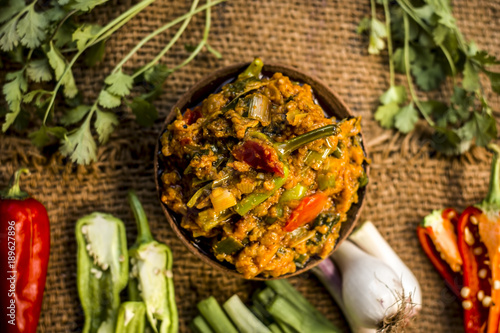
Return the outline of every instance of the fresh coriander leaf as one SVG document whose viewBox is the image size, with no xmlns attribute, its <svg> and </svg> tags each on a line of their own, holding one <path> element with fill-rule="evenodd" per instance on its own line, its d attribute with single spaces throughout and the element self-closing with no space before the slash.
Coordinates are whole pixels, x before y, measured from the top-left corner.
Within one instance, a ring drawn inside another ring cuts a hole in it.
<svg viewBox="0 0 500 333">
<path fill-rule="evenodd" d="M 439 25 L 433 30 L 433 38 L 434 42 L 438 45 L 441 45 L 446 39 L 448 35 L 448 34 L 452 34 L 454 32 L 451 29 L 441 24 L 437 24 Z"/>
<path fill-rule="evenodd" d="M 133 78 L 129 75 L 123 73 L 121 69 L 119 71 L 110 75 L 105 79 L 105 83 L 110 86 L 106 90 L 110 93 L 114 95 L 120 96 L 122 97 L 130 94 L 130 90 L 133 84 Z"/>
<path fill-rule="evenodd" d="M 24 10 L 27 10 L 27 6 L 25 6 L 25 2 L 24 1 L 14 0 L 10 0 L 7 5 L 3 4 L 2 5 L 2 11 L 0 11 L 0 23 L 7 22 L 5 21 L 10 20 L 13 18 L 20 12 Z"/>
<path fill-rule="evenodd" d="M 54 139 L 54 138 L 58 139 L 62 139 L 67 132 L 65 128 L 61 127 L 50 127 L 42 126 L 40 129 L 29 134 L 29 136 L 33 144 L 34 145 L 39 148 L 42 148 L 50 144 Z"/>
<path fill-rule="evenodd" d="M 494 118 L 489 114 L 485 113 L 481 115 L 479 112 L 473 112 L 472 118 L 464 125 L 464 129 L 469 132 L 471 137 L 475 137 L 475 144 L 478 146 L 485 147 L 489 142 L 497 137 L 497 133 L 496 122 Z"/>
<path fill-rule="evenodd" d="M 435 61 L 435 55 L 431 53 L 429 49 L 425 48 L 420 48 L 416 51 L 418 55 L 415 60 L 411 67 L 411 71 L 414 77 L 417 84 L 422 90 L 427 91 L 435 89 L 439 87 L 441 83 L 445 78 L 445 73 L 442 68 L 440 64 Z"/>
<path fill-rule="evenodd" d="M 449 155 L 458 155 L 463 153 L 469 149 L 471 144 L 471 139 L 469 134 L 461 128 L 456 130 L 439 127 L 435 127 L 435 132 L 432 138 L 432 144 L 433 148 L 442 153 Z"/>
<path fill-rule="evenodd" d="M 173 71 L 169 70 L 167 66 L 162 64 L 158 64 L 144 72 L 144 80 L 154 85 L 155 86 L 162 86 L 165 81 L 167 78 L 172 72 Z"/>
<path fill-rule="evenodd" d="M 424 6 L 414 8 L 413 12 L 415 13 L 417 17 L 418 17 L 433 27 L 436 23 L 436 18 L 434 10 L 430 5 L 422 5 Z"/>
<path fill-rule="evenodd" d="M 62 155 L 70 158 L 72 162 L 75 162 L 79 164 L 88 164 L 91 162 L 96 160 L 96 149 L 97 151 L 96 143 L 92 135 L 90 128 L 90 118 L 87 118 L 85 122 L 79 128 L 64 136 L 64 137 L 61 141 L 62 146 L 59 148 Z"/>
<path fill-rule="evenodd" d="M 406 71 L 405 61 L 404 54 L 404 48 L 401 47 L 396 49 L 393 55 L 395 70 L 400 73 L 405 73 Z M 409 60 L 410 64 L 414 62 L 417 56 L 416 52 L 414 48 L 410 46 L 409 49 Z"/>
<path fill-rule="evenodd" d="M 82 120 L 85 115 L 90 111 L 90 106 L 84 105 L 80 105 L 68 111 L 61 117 L 60 121 L 61 123 L 62 124 L 66 126 L 71 125 L 77 123 Z"/>
<path fill-rule="evenodd" d="M 400 109 L 398 105 L 398 104 L 393 102 L 388 104 L 379 106 L 376 111 L 374 115 L 375 119 L 379 122 L 381 126 L 388 129 L 393 128 L 394 124 L 394 119 L 396 115 L 399 111 Z"/>
<path fill-rule="evenodd" d="M 59 27 L 53 39 L 54 43 L 54 46 L 59 49 L 64 47 L 65 46 L 71 46 L 69 47 L 75 48 L 76 46 L 74 42 L 73 44 L 73 32 L 76 28 L 72 22 L 70 21 L 66 21 Z"/>
<path fill-rule="evenodd" d="M 109 0 L 74 0 L 71 5 L 71 9 L 73 9 L 86 12 L 91 10 L 95 7 L 104 3 L 108 1 Z"/>
<path fill-rule="evenodd" d="M 6 115 L 4 124 L 2 126 L 2 131 L 5 132 L 14 122 L 16 118 L 19 114 L 21 110 L 21 106 L 22 96 L 27 90 L 28 86 L 27 81 L 24 75 L 24 70 L 8 73 L 6 76 L 7 83 L 4 84 L 3 89 L 3 93 L 11 111 L 11 112 Z"/>
<path fill-rule="evenodd" d="M 19 36 L 17 32 L 17 24 L 18 18 L 13 18 L 13 19 L 4 24 L 0 29 L 0 47 L 2 51 L 7 52 L 12 51 L 19 43 Z"/>
<path fill-rule="evenodd" d="M 24 95 L 22 99 L 23 103 L 29 104 L 33 102 L 33 100 L 35 100 L 35 104 L 38 108 L 42 106 L 48 101 L 44 100 L 44 97 L 52 95 L 52 91 L 42 90 L 44 89 L 37 89 L 39 90 L 34 90 L 29 92 Z"/>
<path fill-rule="evenodd" d="M 68 68 L 66 72 L 65 72 L 67 64 L 65 58 L 61 54 L 57 48 L 56 49 L 51 41 L 50 43 L 50 47 L 48 52 L 46 53 L 49 61 L 49 63 L 54 70 L 55 74 L 56 80 L 61 80 L 64 87 L 64 93 L 67 97 L 71 98 L 75 96 L 78 92 L 71 68 Z"/>
<path fill-rule="evenodd" d="M 161 86 L 156 86 L 154 89 L 146 93 L 140 95 L 140 97 L 150 103 L 157 99 L 163 92 L 163 88 L 162 90 Z"/>
<path fill-rule="evenodd" d="M 217 59 L 222 59 L 222 54 L 213 48 L 207 43 L 205 45 L 208 51 L 214 55 Z"/>
<path fill-rule="evenodd" d="M 97 109 L 97 115 L 95 123 L 95 127 L 97 132 L 99 136 L 99 142 L 105 144 L 108 140 L 110 135 L 113 131 L 116 125 L 120 124 L 119 123 L 118 119 L 114 113 L 110 112 L 104 112 Z"/>
<path fill-rule="evenodd" d="M 44 12 L 45 17 L 49 20 L 49 22 L 59 22 L 64 19 L 64 18 L 67 14 L 63 7 L 55 5 L 54 7 L 50 8 L 45 11 Z"/>
<path fill-rule="evenodd" d="M 102 28 L 100 26 L 91 24 L 86 24 L 81 26 L 73 32 L 72 39 L 76 44 L 78 50 L 80 51 L 84 50 L 87 46 L 88 42 L 97 35 Z"/>
<path fill-rule="evenodd" d="M 406 88 L 403 86 L 391 86 L 389 89 L 380 96 L 380 102 L 385 105 L 392 103 L 401 104 L 405 103 L 406 99 L 407 99 Z"/>
<path fill-rule="evenodd" d="M 455 86 L 454 88 L 454 92 L 450 100 L 452 102 L 452 106 L 453 112 L 451 110 L 448 112 L 453 113 L 454 111 L 455 116 L 457 116 L 459 120 L 466 120 L 469 118 L 470 114 L 474 107 L 475 99 L 475 94 L 469 93 L 465 90 L 459 87 Z"/>
<path fill-rule="evenodd" d="M 71 0 L 58 0 L 59 5 L 63 6 L 68 4 L 70 1 Z"/>
<path fill-rule="evenodd" d="M 439 20 L 438 22 L 452 29 L 457 29 L 456 25 L 456 21 L 452 15 L 452 12 L 449 0 L 426 0 L 425 2 L 432 8 L 435 14 L 439 16 Z"/>
<path fill-rule="evenodd" d="M 105 41 L 102 41 L 88 48 L 85 54 L 85 58 L 84 61 L 86 66 L 91 67 L 92 67 L 98 63 L 102 60 L 105 54 L 106 49 L 106 45 Z"/>
<path fill-rule="evenodd" d="M 464 70 L 463 74 L 464 76 L 462 84 L 464 89 L 470 92 L 474 92 L 480 88 L 480 83 L 479 78 L 478 71 L 475 67 L 471 61 L 467 60 L 465 63 Z"/>
<path fill-rule="evenodd" d="M 21 108 L 21 110 L 12 125 L 12 129 L 13 128 L 18 131 L 23 131 L 28 127 L 30 118 L 30 113 L 28 112 L 23 108 Z"/>
<path fill-rule="evenodd" d="M 136 116 L 136 120 L 139 125 L 147 127 L 153 125 L 155 121 L 158 117 L 158 113 L 154 105 L 141 98 L 137 97 L 133 99 L 132 103 L 127 105 L 132 109 L 133 114 Z"/>
<path fill-rule="evenodd" d="M 386 27 L 384 23 L 375 18 L 372 18 L 370 28 L 370 39 L 368 51 L 371 54 L 379 54 L 381 50 L 385 49 L 385 43 L 383 38 L 387 37 L 387 32 Z"/>
<path fill-rule="evenodd" d="M 485 71 L 485 72 L 488 76 L 490 80 L 491 87 L 494 92 L 498 94 L 500 94 L 500 73 Z"/>
<path fill-rule="evenodd" d="M 413 103 L 411 103 L 401 108 L 394 118 L 394 126 L 401 132 L 405 134 L 409 133 L 414 129 L 415 125 L 419 118 L 418 111 L 414 107 Z"/>
<path fill-rule="evenodd" d="M 112 94 L 106 90 L 102 90 L 98 98 L 98 104 L 106 108 L 113 108 L 117 107 L 121 105 L 121 98 L 118 96 Z"/>
<path fill-rule="evenodd" d="M 28 65 L 26 70 L 27 72 L 28 78 L 35 82 L 49 81 L 52 79 L 52 75 L 50 67 L 47 58 L 36 60 L 32 60 Z"/>
<path fill-rule="evenodd" d="M 472 58 L 473 60 L 477 61 L 480 65 L 484 66 L 495 65 L 500 64 L 500 60 L 496 59 L 496 57 L 489 54 L 485 51 L 477 51 Z"/>
<path fill-rule="evenodd" d="M 41 45 L 41 43 L 46 37 L 46 29 L 48 28 L 49 22 L 44 13 L 40 13 L 36 12 L 34 6 L 30 5 L 27 13 L 21 18 L 17 24 L 17 32 L 21 40 L 20 40 L 23 45 L 31 49 L 35 48 Z"/>
<path fill-rule="evenodd" d="M 358 34 L 360 34 L 364 33 L 364 32 L 369 30 L 370 28 L 371 21 L 369 17 L 364 17 L 360 22 L 356 30 Z"/>
<path fill-rule="evenodd" d="M 444 103 L 438 101 L 432 100 L 428 100 L 430 101 L 421 101 L 420 104 L 420 111 L 426 115 L 430 116 L 434 118 L 442 118 L 444 115 L 448 110 L 448 106 Z"/>
<path fill-rule="evenodd" d="M 391 10 L 391 33 L 394 41 L 398 41 L 403 42 L 405 37 L 404 36 L 404 31 L 403 27 L 404 25 L 403 18 L 405 14 L 404 10 L 399 6 L 394 6 Z M 409 37 L 410 41 L 416 40 L 420 33 L 420 29 L 417 23 L 410 17 L 408 17 L 409 29 Z"/>
</svg>

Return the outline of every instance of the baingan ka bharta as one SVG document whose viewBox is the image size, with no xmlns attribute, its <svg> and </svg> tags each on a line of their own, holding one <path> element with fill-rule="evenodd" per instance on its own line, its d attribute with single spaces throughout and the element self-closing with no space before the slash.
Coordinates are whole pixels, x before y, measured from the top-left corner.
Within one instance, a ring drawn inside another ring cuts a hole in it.
<svg viewBox="0 0 500 333">
<path fill-rule="evenodd" d="M 237 78 L 206 98 L 196 107 L 176 111 L 176 117 L 166 128 L 160 139 L 160 156 L 162 167 L 160 177 L 161 201 L 180 218 L 180 226 L 197 240 L 201 240 L 210 250 L 217 260 L 231 264 L 246 278 L 263 277 L 276 277 L 294 272 L 305 266 L 312 257 L 325 257 L 334 249 L 343 222 L 347 220 L 350 207 L 358 202 L 358 190 L 369 182 L 365 171 L 366 159 L 361 140 L 359 116 L 342 119 L 327 118 L 322 107 L 317 103 L 311 86 L 293 81 L 279 72 L 266 77 L 261 74 L 263 62 L 257 57 Z"/>
</svg>

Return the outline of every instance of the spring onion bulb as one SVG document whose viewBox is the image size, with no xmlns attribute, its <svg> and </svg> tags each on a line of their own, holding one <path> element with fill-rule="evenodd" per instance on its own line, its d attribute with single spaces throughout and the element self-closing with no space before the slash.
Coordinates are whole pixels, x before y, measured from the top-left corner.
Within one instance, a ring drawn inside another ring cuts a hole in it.
<svg viewBox="0 0 500 333">
<path fill-rule="evenodd" d="M 320 263 L 313 271 L 330 293 L 343 312 L 353 332 L 358 333 L 391 332 L 399 331 L 408 324 L 410 318 L 416 314 L 421 306 L 421 293 L 419 284 L 415 277 L 371 223 L 367 223 L 351 236 L 359 247 L 350 241 L 344 241 L 331 256 L 333 262 L 328 259 Z"/>
<path fill-rule="evenodd" d="M 381 260 L 367 254 L 350 241 L 346 241 L 332 254 L 332 259 L 338 266 L 341 272 L 343 278 L 342 285 L 342 294 L 345 310 L 352 315 L 353 320 L 362 327 L 373 328 L 381 328 L 389 319 L 398 315 L 398 311 L 400 307 L 399 303 L 404 293 L 399 277 L 390 267 Z"/>
<path fill-rule="evenodd" d="M 399 276 L 405 293 L 409 297 L 408 302 L 413 305 L 411 316 L 416 314 L 421 309 L 422 297 L 421 289 L 417 279 L 415 276 L 399 257 L 392 248 L 382 236 L 372 222 L 367 221 L 363 225 L 350 235 L 349 239 L 369 254 L 381 260 L 391 267 Z"/>
</svg>

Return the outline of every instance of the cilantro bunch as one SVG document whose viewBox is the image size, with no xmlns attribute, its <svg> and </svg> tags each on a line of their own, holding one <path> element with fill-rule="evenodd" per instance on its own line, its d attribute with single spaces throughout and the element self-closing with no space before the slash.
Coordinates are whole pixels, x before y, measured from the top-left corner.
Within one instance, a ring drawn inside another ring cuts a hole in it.
<svg viewBox="0 0 500 333">
<path fill-rule="evenodd" d="M 199 0 L 194 0 L 189 12 L 165 24 L 142 39 L 114 68 L 105 79 L 97 99 L 91 105 L 84 105 L 74 79 L 72 70 L 75 65 L 93 66 L 102 59 L 106 51 L 105 44 L 108 38 L 155 0 L 143 0 L 131 7 L 104 26 L 86 22 L 76 23 L 75 16 L 85 13 L 108 0 L 52 0 L 40 4 L 36 1 L 27 4 L 21 0 L 11 0 L 5 5 L 0 5 L 0 49 L 13 65 L 8 68 L 17 68 L 6 73 L 3 91 L 8 107 L 2 127 L 3 133 L 12 127 L 18 130 L 26 129 L 33 115 L 40 118 L 41 126 L 29 134 L 33 144 L 41 148 L 58 141 L 60 145 L 59 151 L 70 160 L 79 164 L 87 164 L 97 159 L 97 142 L 104 144 L 120 121 L 113 110 L 124 103 L 130 108 L 141 126 L 151 126 L 159 114 L 152 103 L 162 92 L 162 85 L 171 73 L 187 64 L 205 48 L 220 58 L 220 54 L 207 44 L 211 21 L 210 12 L 211 7 L 226 0 L 207 1 L 204 5 L 198 6 Z M 183 62 L 172 68 L 168 68 L 159 61 L 172 47 L 184 32 L 193 16 L 203 11 L 207 12 L 203 38 Z M 177 25 L 178 29 L 167 45 L 147 64 L 131 73 L 126 73 L 122 67 L 139 49 L 156 36 Z"/>
<path fill-rule="evenodd" d="M 378 54 L 387 46 L 390 74 L 390 86 L 380 97 L 380 104 L 375 113 L 375 118 L 383 128 L 394 128 L 405 134 L 413 130 L 418 120 L 422 117 L 433 130 L 432 145 L 438 151 L 448 155 L 457 155 L 465 152 L 474 144 L 478 146 L 485 146 L 493 139 L 497 137 L 496 123 L 482 89 L 479 73 L 483 72 L 489 78 L 492 90 L 500 95 L 500 74 L 490 70 L 490 66 L 500 64 L 499 60 L 485 51 L 478 49 L 474 42 L 467 42 L 458 28 L 448 0 L 398 0 L 390 2 L 386 0 L 376 0 L 384 7 L 385 23 L 376 18 L 376 7 L 375 0 L 371 0 L 371 18 L 364 18 L 357 29 L 359 33 L 369 31 L 369 53 Z M 417 95 L 417 88 L 421 91 L 426 92 L 439 89 L 447 77 L 451 77 L 453 84 L 453 93 L 449 103 L 433 100 L 420 100 Z M 403 85 L 396 85 L 395 71 L 405 74 L 410 94 Z"/>
</svg>

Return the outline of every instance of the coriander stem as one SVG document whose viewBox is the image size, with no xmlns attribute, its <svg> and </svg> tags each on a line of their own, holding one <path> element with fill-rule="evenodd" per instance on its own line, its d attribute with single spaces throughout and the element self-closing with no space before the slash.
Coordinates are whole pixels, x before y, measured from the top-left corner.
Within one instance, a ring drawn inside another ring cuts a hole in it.
<svg viewBox="0 0 500 333">
<path fill-rule="evenodd" d="M 112 35 L 116 31 L 124 25 L 131 19 L 135 16 L 145 8 L 156 0 L 143 0 L 119 16 L 109 23 L 104 27 L 99 32 L 91 41 L 86 47 L 89 47 L 96 44 Z"/>
<path fill-rule="evenodd" d="M 192 9 L 195 7 L 192 7 L 191 11 L 184 15 L 169 23 L 163 27 L 157 30 L 163 29 L 163 31 L 180 22 L 185 19 L 189 19 L 196 14 L 204 10 L 207 10 L 207 23 L 206 21 L 204 36 L 202 41 L 192 53 L 184 62 L 177 66 L 171 69 L 172 72 L 182 67 L 188 63 L 200 52 L 202 48 L 205 44 L 208 38 L 208 33 L 210 26 L 210 16 L 209 12 L 211 7 L 216 5 L 227 0 L 218 0 L 213 2 L 209 1 L 204 5 L 194 10 Z M 133 79 L 137 77 L 152 67 L 159 62 L 164 55 L 171 47 L 175 43 L 182 33 L 182 26 L 177 35 L 176 34 L 168 45 L 150 62 L 142 68 L 137 72 L 132 75 Z"/>
<path fill-rule="evenodd" d="M 412 17 L 413 20 L 426 32 L 432 37 L 432 32 L 426 25 L 413 11 L 413 6 L 406 0 L 396 0 L 403 10 L 407 14 Z M 452 74 L 453 80 L 455 81 L 456 72 L 456 68 L 452 58 L 448 50 L 440 43 L 436 45 L 438 45 L 447 59 L 448 63 L 449 63 Z"/>
<path fill-rule="evenodd" d="M 177 19 L 161 27 L 156 30 L 141 40 L 115 67 L 112 72 L 113 73 L 117 72 L 138 50 L 150 40 L 159 34 L 167 30 L 181 21 Z M 194 10 L 198 4 L 199 0 L 194 0 L 190 10 L 188 14 L 184 15 L 185 19 L 182 25 L 177 32 L 166 46 L 160 53 L 160 58 L 173 46 L 185 30 L 194 14 Z M 145 66 L 138 72 L 142 73 L 151 67 L 151 64 L 155 64 L 154 60 Z"/>
<path fill-rule="evenodd" d="M 75 54 L 71 61 L 66 67 L 53 90 L 52 91 L 52 96 L 48 106 L 45 112 L 43 121 L 43 125 L 45 125 L 49 114 L 52 107 L 55 101 L 56 96 L 59 89 L 62 84 L 64 78 L 68 71 L 74 64 L 78 58 L 85 50 L 86 49 L 83 49 L 76 54 Z M 52 42 L 50 42 L 51 47 L 52 46 Z"/>
<path fill-rule="evenodd" d="M 57 93 L 65 77 L 68 72 L 72 67 L 78 58 L 83 54 L 86 49 L 115 32 L 117 30 L 146 7 L 156 0 L 143 0 L 143 1 L 132 7 L 127 11 L 112 21 L 103 28 L 101 30 L 98 34 L 91 38 L 84 48 L 74 55 L 71 61 L 65 68 L 65 69 L 52 92 L 52 96 L 48 106 L 45 112 L 43 121 L 43 125 L 45 125 L 49 114 L 51 109 L 54 104 Z M 52 42 L 50 42 L 50 43 L 52 47 Z"/>
<path fill-rule="evenodd" d="M 385 19 L 387 34 L 387 43 L 389 59 L 390 79 L 390 85 L 391 87 L 395 86 L 395 72 L 394 68 L 393 49 L 392 41 L 391 28 L 391 21 L 389 7 L 388 0 L 383 0 L 384 11 L 385 15 Z"/>
<path fill-rule="evenodd" d="M 434 121 L 423 111 L 424 109 L 421 104 L 414 90 L 412 79 L 410 72 L 409 51 L 409 27 L 408 16 L 405 12 L 403 15 L 404 27 L 404 53 L 405 69 L 408 82 L 409 89 L 413 100 L 417 106 L 423 116 L 429 124 L 433 127 L 435 126 Z"/>
</svg>

